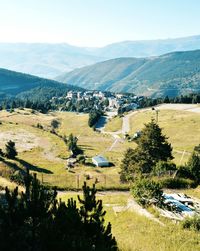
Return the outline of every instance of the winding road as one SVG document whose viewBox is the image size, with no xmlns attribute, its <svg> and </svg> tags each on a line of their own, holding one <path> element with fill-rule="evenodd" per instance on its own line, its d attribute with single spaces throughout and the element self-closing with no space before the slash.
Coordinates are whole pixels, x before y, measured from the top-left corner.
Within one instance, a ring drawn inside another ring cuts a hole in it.
<svg viewBox="0 0 200 251">
<path fill-rule="evenodd" d="M 124 115 L 122 122 L 122 126 L 121 130 L 114 132 L 105 131 L 105 126 L 109 118 L 115 117 L 116 113 L 108 113 L 108 116 L 103 116 L 98 123 L 96 128 L 102 133 L 111 135 L 112 136 L 114 140 L 111 146 L 106 149 L 106 151 L 112 151 L 115 146 L 116 146 L 118 142 L 122 142 L 125 140 L 120 137 L 120 134 L 125 135 L 125 134 L 130 132 L 130 118 L 135 115 L 139 112 L 143 112 L 152 110 L 151 106 L 150 108 L 145 108 L 132 111 L 127 114 Z M 169 110 L 186 111 L 190 112 L 199 113 L 200 115 L 200 105 L 196 104 L 162 104 L 154 107 L 156 108 L 154 109 L 161 110 Z M 183 152 L 184 151 L 173 150 L 176 152 L 182 154 Z M 184 152 L 184 154 L 188 155 L 192 154 L 189 152 Z"/>
</svg>

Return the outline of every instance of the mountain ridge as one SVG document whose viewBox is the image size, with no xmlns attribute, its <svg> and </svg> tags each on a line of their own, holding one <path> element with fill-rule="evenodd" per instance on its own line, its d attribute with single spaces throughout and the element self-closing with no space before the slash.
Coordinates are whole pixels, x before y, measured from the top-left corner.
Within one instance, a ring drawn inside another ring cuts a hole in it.
<svg viewBox="0 0 200 251">
<path fill-rule="evenodd" d="M 20 73 L 21 72 L 12 71 L 2 68 L 0 68 L 0 94 L 1 98 L 3 98 L 11 96 L 15 96 L 19 94 L 39 87 L 44 88 L 50 87 L 55 89 L 63 89 L 63 91 L 72 90 L 78 90 L 83 89 L 78 87 L 68 85 L 54 80 L 51 80 L 42 78 L 28 74 Z"/>
<path fill-rule="evenodd" d="M 184 94 L 195 90 L 199 90 L 200 84 L 200 50 L 191 51 L 181 52 L 183 51 L 169 53 L 159 56 L 147 58 L 123 58 L 113 59 L 98 63 L 91 66 L 84 67 L 65 74 L 58 77 L 57 80 L 70 84 L 71 84 L 89 89 L 96 89 L 104 91 L 125 92 L 132 92 L 140 95 L 163 96 L 167 95 L 174 96 Z"/>
<path fill-rule="evenodd" d="M 200 35 L 198 35 L 180 38 L 161 39 L 153 40 L 147 40 L 125 41 L 113 43 L 102 47 L 81 47 L 75 46 L 65 43 L 53 44 L 55 43 L 0 43 L 0 68 L 5 68 L 11 70 L 22 72 L 47 78 L 53 79 L 63 73 L 71 71 L 78 68 L 106 60 L 122 57 L 147 57 L 156 56 L 175 51 L 183 51 L 200 49 Z"/>
</svg>

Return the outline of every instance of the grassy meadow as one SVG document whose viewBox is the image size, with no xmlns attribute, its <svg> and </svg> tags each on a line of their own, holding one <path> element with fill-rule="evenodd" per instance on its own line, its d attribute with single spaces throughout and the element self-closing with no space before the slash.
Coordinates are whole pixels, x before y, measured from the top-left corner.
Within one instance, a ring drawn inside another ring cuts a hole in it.
<svg viewBox="0 0 200 251">
<path fill-rule="evenodd" d="M 122 117 L 116 116 L 113 118 L 108 120 L 108 122 L 105 127 L 105 131 L 114 132 L 120 131 L 122 127 Z"/>
<path fill-rule="evenodd" d="M 119 187 L 119 168 L 123 154 L 127 147 L 127 143 L 118 142 L 111 151 L 108 150 L 115 140 L 111 135 L 101 134 L 88 127 L 88 114 L 79 114 L 67 112 L 59 112 L 51 113 L 46 115 L 38 113 L 33 114 L 30 110 L 17 110 L 13 113 L 9 113 L 4 111 L 0 112 L 1 129 L 0 136 L 0 148 L 4 149 L 5 145 L 8 140 L 15 140 L 18 152 L 18 156 L 16 160 L 12 160 L 0 161 L 0 172 L 6 174 L 9 168 L 16 170 L 28 167 L 31 171 L 36 172 L 38 178 L 47 184 L 67 189 L 74 188 L 80 188 L 88 175 L 91 177 L 88 182 L 92 184 L 96 181 L 98 188 L 112 188 L 114 189 Z M 66 167 L 67 163 L 66 159 L 70 154 L 66 145 L 61 138 L 54 134 L 50 133 L 51 127 L 51 122 L 54 118 L 60 122 L 60 126 L 57 130 L 58 134 L 67 136 L 71 133 L 78 137 L 78 144 L 84 152 L 87 158 L 87 165 L 77 164 L 74 169 L 69 172 Z M 94 168 L 91 162 L 91 157 L 102 153 L 114 166 L 111 168 Z M 44 129 L 37 128 L 38 122 Z M 122 189 L 125 186 L 121 185 Z"/>
<path fill-rule="evenodd" d="M 118 141 L 110 151 L 110 148 L 115 140 L 112 135 L 99 133 L 94 131 L 88 127 L 88 114 L 79 114 L 67 112 L 53 112 L 48 114 L 34 113 L 30 110 L 17 110 L 13 113 L 9 113 L 5 111 L 0 111 L 0 148 L 4 149 L 5 145 L 8 140 L 15 140 L 18 153 L 18 158 L 15 160 L 5 160 L 0 161 L 0 172 L 5 179 L 9 171 L 23 169 L 27 166 L 32 172 L 36 172 L 39 179 L 48 185 L 57 186 L 65 189 L 80 188 L 86 179 L 91 185 L 94 181 L 99 189 L 109 189 L 126 188 L 127 186 L 120 183 L 119 178 L 120 164 L 123 157 L 123 154 L 128 147 L 135 147 L 136 143 L 124 141 Z M 200 114 L 185 111 L 165 110 L 159 110 L 158 122 L 164 133 L 172 145 L 174 150 L 173 154 L 175 158 L 174 161 L 178 164 L 183 164 L 187 161 L 194 146 L 200 143 Z M 86 165 L 77 164 L 70 172 L 66 169 L 67 162 L 67 158 L 70 154 L 66 145 L 60 137 L 51 133 L 51 122 L 54 118 L 60 122 L 60 126 L 57 130 L 58 135 L 67 136 L 71 133 L 78 137 L 78 144 L 83 150 L 87 158 Z M 130 134 L 142 129 L 145 123 L 149 122 L 151 118 L 155 118 L 155 111 L 149 110 L 136 113 L 130 117 Z M 91 157 L 99 154 L 105 156 L 113 165 L 113 167 L 107 168 L 97 168 L 92 165 Z M 122 123 L 122 118 L 115 117 L 106 124 L 105 131 L 109 131 L 114 132 L 120 130 Z M 38 123 L 43 126 L 43 129 L 36 128 Z"/>
<path fill-rule="evenodd" d="M 196 145 L 200 144 L 200 114 L 186 111 L 164 110 L 160 110 L 158 116 L 158 122 L 159 126 L 163 129 L 163 133 L 168 137 L 168 141 L 172 144 L 174 152 L 173 153 L 175 159 L 174 161 L 178 164 L 184 164 L 188 159 L 193 149 Z M 155 111 L 140 111 L 130 118 L 131 131 L 130 134 L 132 134 L 136 131 L 141 130 L 144 126 L 144 124 L 150 122 L 152 118 L 156 120 Z M 186 153 L 183 155 L 183 151 Z"/>
<path fill-rule="evenodd" d="M 112 206 L 126 206 L 128 200 L 132 196 L 128 193 L 103 193 L 99 192 L 97 196 L 98 199 L 102 199 L 104 208 L 107 211 L 106 216 L 106 222 L 111 222 L 112 226 L 112 232 L 114 236 L 115 236 L 121 251 L 200 251 L 200 242 L 199 233 L 191 230 L 185 230 L 181 228 L 180 224 L 172 222 L 163 218 L 158 218 L 165 224 L 163 226 L 143 216 L 137 214 L 137 212 L 132 212 L 128 210 L 119 213 L 115 213 Z M 61 194 L 60 196 L 62 200 L 67 201 L 67 199 L 72 197 L 77 200 L 77 194 L 73 193 L 69 193 L 65 194 Z M 192 191 L 188 190 L 189 193 L 194 193 L 194 188 Z M 198 194 L 199 199 L 200 198 L 200 194 Z"/>
<path fill-rule="evenodd" d="M 13 113 L 9 113 L 4 111 L 0 111 L 0 148 L 4 149 L 5 143 L 9 140 L 15 140 L 18 153 L 17 160 L 9 160 L 5 158 L 0 160 L 0 188 L 7 186 L 13 189 L 17 184 L 8 180 L 7 175 L 10 170 L 24 170 L 26 166 L 33 172 L 37 173 L 37 177 L 46 184 L 60 188 L 71 189 L 80 188 L 85 180 L 90 186 L 95 182 L 98 189 L 107 189 L 128 188 L 124 185 L 120 184 L 119 179 L 120 164 L 123 154 L 127 147 L 135 147 L 135 144 L 124 141 L 119 141 L 109 152 L 109 149 L 115 140 L 112 135 L 102 134 L 94 131 L 87 126 L 88 118 L 88 114 L 78 114 L 67 112 L 59 112 L 51 113 L 46 115 L 38 113 L 33 114 L 30 110 L 17 110 Z M 126 211 L 115 213 L 113 209 L 114 206 L 126 206 L 128 199 L 132 196 L 127 192 L 98 192 L 97 198 L 102 199 L 104 208 L 107 212 L 106 217 L 106 222 L 111 222 L 112 226 L 112 231 L 117 240 L 120 250 L 127 251 L 200 251 L 200 241 L 198 232 L 187 230 L 183 230 L 180 225 L 162 218 L 158 218 L 165 224 L 165 227 L 143 216 L 138 215 L 137 212 Z M 174 148 L 175 161 L 179 164 L 181 159 L 183 164 L 186 161 L 194 146 L 200 144 L 200 126 L 200 115 L 185 111 L 161 110 L 159 113 L 159 125 L 163 128 L 164 132 L 168 137 Z M 54 118 L 60 121 L 60 126 L 57 130 L 57 134 L 68 136 L 71 132 L 79 138 L 78 143 L 87 157 L 87 165 L 85 166 L 78 164 L 69 172 L 66 168 L 66 159 L 70 154 L 65 144 L 61 138 L 51 133 L 51 122 Z M 151 118 L 155 118 L 155 112 L 151 111 L 139 112 L 130 118 L 131 128 L 130 134 L 142 129 L 145 123 L 149 122 Z M 91 161 L 91 157 L 97 154 L 102 154 L 115 165 L 109 168 L 97 168 L 92 166 Z M 122 119 L 117 117 L 106 124 L 106 131 L 117 131 L 121 128 Z M 59 197 L 65 201 L 72 197 L 77 199 L 77 192 L 59 192 Z M 200 187 L 195 189 L 181 190 L 179 191 L 200 198 Z M 39 122 L 45 129 L 40 129 L 36 127 Z M 181 157 L 184 149 L 186 152 L 185 156 Z M 88 174 L 91 178 L 88 180 Z M 20 186 L 20 190 L 24 189 Z"/>
</svg>

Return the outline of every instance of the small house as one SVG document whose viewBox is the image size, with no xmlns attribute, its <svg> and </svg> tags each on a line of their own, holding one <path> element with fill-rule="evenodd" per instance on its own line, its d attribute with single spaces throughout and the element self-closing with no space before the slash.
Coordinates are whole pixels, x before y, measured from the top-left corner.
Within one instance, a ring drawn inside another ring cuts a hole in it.
<svg viewBox="0 0 200 251">
<path fill-rule="evenodd" d="M 99 155 L 94 157 L 93 156 L 92 161 L 95 166 L 102 167 L 108 167 L 110 163 L 109 162 L 107 159 L 102 156 Z"/>
</svg>

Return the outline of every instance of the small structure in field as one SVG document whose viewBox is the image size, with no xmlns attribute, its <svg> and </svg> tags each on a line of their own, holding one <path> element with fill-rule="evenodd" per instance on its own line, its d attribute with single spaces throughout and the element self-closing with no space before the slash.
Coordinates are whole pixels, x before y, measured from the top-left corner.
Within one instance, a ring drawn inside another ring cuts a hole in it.
<svg viewBox="0 0 200 251">
<path fill-rule="evenodd" d="M 142 132 L 140 131 L 136 131 L 133 136 L 132 138 L 135 139 L 137 139 L 141 136 Z"/>
<path fill-rule="evenodd" d="M 102 156 L 100 155 L 94 157 L 93 156 L 92 161 L 95 166 L 102 167 L 108 167 L 110 164 L 108 160 Z"/>
<path fill-rule="evenodd" d="M 74 168 L 77 161 L 76 158 L 68 158 L 67 161 L 67 165 L 66 166 L 69 171 L 71 169 L 69 168 Z"/>
</svg>

